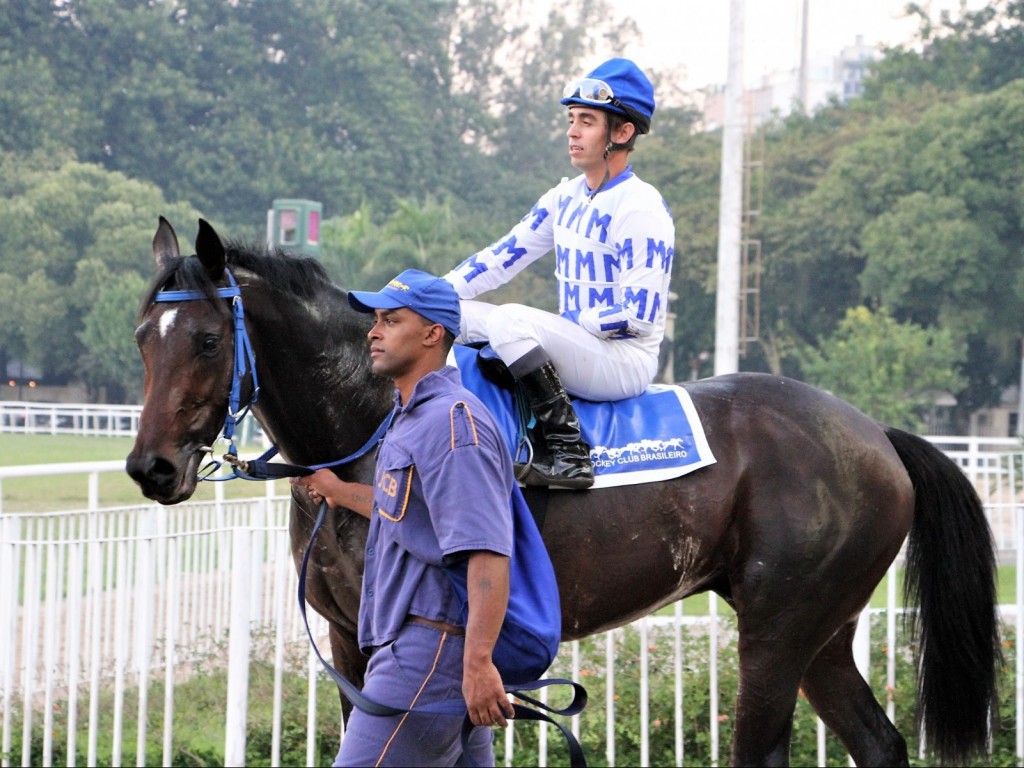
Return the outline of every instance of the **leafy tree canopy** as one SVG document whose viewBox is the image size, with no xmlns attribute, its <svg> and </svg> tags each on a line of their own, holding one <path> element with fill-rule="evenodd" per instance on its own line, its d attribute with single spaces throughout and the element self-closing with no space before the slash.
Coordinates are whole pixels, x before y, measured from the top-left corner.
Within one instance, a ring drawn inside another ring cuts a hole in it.
<svg viewBox="0 0 1024 768">
<path fill-rule="evenodd" d="M 873 312 L 864 306 L 848 310 L 832 337 L 823 341 L 818 349 L 808 347 L 803 350 L 803 367 L 809 382 L 829 391 L 885 424 L 914 431 L 922 428 L 924 416 L 938 393 L 958 390 L 963 384 L 963 378 L 955 371 L 964 358 L 963 345 L 957 343 L 948 331 L 926 329 L 916 325 L 899 323 L 882 308 Z"/>
</svg>

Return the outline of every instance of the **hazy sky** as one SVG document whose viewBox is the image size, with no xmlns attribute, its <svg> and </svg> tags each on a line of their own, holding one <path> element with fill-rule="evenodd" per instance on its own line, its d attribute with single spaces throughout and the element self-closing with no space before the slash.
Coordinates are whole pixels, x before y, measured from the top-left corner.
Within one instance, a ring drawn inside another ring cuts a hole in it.
<svg viewBox="0 0 1024 768">
<path fill-rule="evenodd" d="M 686 78 L 677 80 L 682 88 L 690 90 L 714 83 L 724 83 L 727 77 L 730 0 L 609 0 L 614 12 L 619 17 L 630 16 L 639 22 L 644 44 L 628 52 L 642 68 L 673 69 L 685 67 Z M 816 51 L 831 58 L 842 48 L 856 43 L 859 34 L 867 45 L 896 44 L 909 41 L 917 27 L 916 21 L 902 16 L 908 0 L 809 0 L 809 52 L 813 62 Z M 799 64 L 801 0 L 745 0 L 745 81 L 750 82 L 771 71 L 793 69 Z M 919 4 L 929 7 L 935 20 L 944 9 L 958 14 L 963 0 L 918 0 Z M 980 0 L 966 0 L 967 9 L 978 9 L 988 4 Z"/>
</svg>

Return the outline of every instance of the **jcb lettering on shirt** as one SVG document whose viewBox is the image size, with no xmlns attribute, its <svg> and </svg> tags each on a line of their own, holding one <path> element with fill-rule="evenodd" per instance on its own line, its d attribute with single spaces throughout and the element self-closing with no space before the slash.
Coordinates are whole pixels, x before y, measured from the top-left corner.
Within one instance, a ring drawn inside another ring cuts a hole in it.
<svg viewBox="0 0 1024 768">
<path fill-rule="evenodd" d="M 398 490 L 398 479 L 388 471 L 383 471 L 378 484 L 378 489 L 391 498 L 396 498 Z"/>
</svg>

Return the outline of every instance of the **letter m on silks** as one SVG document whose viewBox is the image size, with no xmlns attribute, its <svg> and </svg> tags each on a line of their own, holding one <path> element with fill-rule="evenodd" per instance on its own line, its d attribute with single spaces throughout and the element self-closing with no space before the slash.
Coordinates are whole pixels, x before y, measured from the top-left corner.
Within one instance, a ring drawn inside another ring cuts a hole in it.
<svg viewBox="0 0 1024 768">
<path fill-rule="evenodd" d="M 660 293 L 656 292 L 653 295 L 653 299 L 650 303 L 650 313 L 647 310 L 649 291 L 645 288 L 635 291 L 627 287 L 624 297 L 624 302 L 638 319 L 644 320 L 651 323 L 657 315 L 661 305 Z"/>
<path fill-rule="evenodd" d="M 674 252 L 672 248 L 666 248 L 665 241 L 661 240 L 656 241 L 648 237 L 647 246 L 647 268 L 654 268 L 656 258 L 660 260 L 660 267 L 667 275 L 670 271 Z"/>
</svg>

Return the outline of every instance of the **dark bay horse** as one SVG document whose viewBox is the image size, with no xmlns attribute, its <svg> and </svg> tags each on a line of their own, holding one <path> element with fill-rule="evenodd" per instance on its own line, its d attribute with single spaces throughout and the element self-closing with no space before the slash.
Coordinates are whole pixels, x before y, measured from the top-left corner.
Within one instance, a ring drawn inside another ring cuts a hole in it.
<svg viewBox="0 0 1024 768">
<path fill-rule="evenodd" d="M 854 664 L 852 641 L 858 616 L 909 534 L 905 576 L 920 637 L 919 710 L 929 745 L 944 761 L 960 761 L 985 750 L 995 703 L 995 673 L 999 660 L 993 543 L 979 498 L 958 467 L 925 440 L 879 424 L 837 398 L 793 380 L 761 374 L 736 374 L 686 384 L 718 462 L 679 479 L 637 486 L 551 493 L 543 532 L 559 580 L 565 641 L 621 626 L 684 597 L 712 589 L 737 612 L 740 678 L 731 761 L 739 765 L 786 765 L 796 699 L 800 688 L 858 765 L 907 765 L 906 741 L 889 721 Z M 224 423 L 234 373 L 232 302 L 221 297 L 230 271 L 240 288 L 261 391 L 253 411 L 288 463 L 310 465 L 346 457 L 366 442 L 391 408 L 392 385 L 371 373 L 367 345 L 368 318 L 350 310 L 344 291 L 330 282 L 318 263 L 223 240 L 201 220 L 195 255 L 181 256 L 172 226 L 161 218 L 153 243 L 159 273 L 143 303 L 136 338 L 145 366 L 145 400 L 137 440 L 125 467 L 148 498 L 171 505 L 191 497 L 204 446 L 212 445 Z M 306 593 L 311 606 L 329 621 L 332 658 L 338 670 L 360 685 L 366 661 L 356 647 L 356 623 L 367 520 L 344 509 L 334 509 L 314 547 Z M 316 511 L 304 494 L 295 493 L 289 530 L 296 562 L 308 541 Z M 372 457 L 365 457 L 337 470 L 348 481 L 371 482 Z M 200 292 L 202 300 L 155 302 L 158 292 L 170 289 Z M 251 374 L 241 388 L 252 390 Z"/>
</svg>

